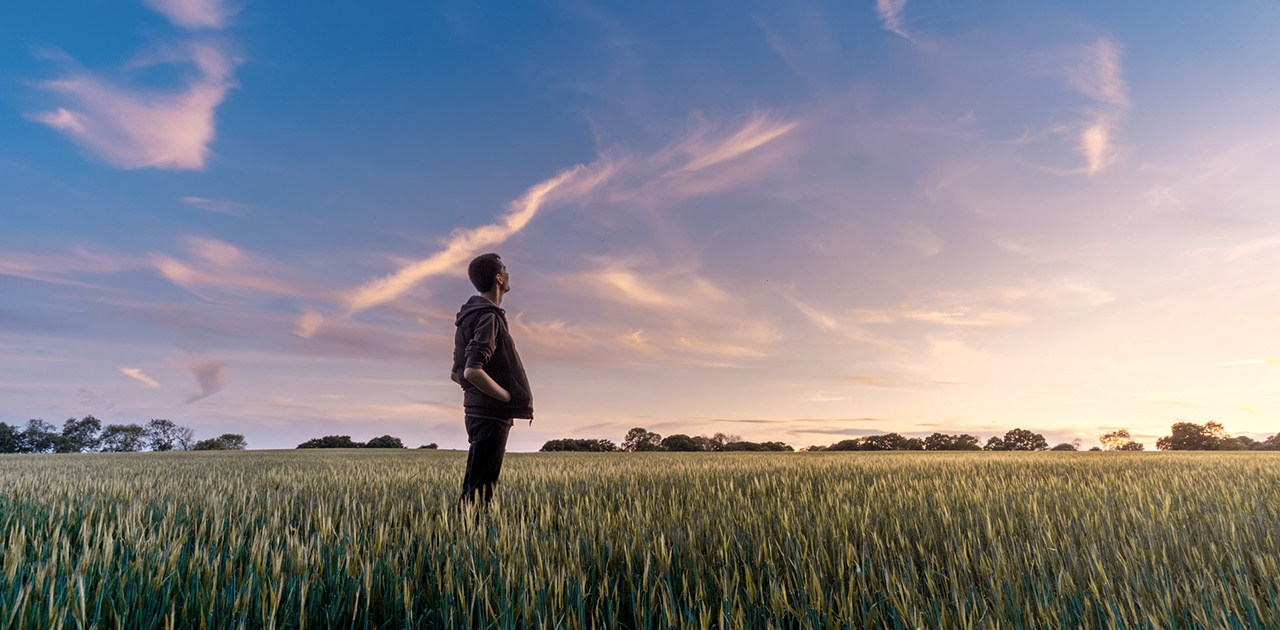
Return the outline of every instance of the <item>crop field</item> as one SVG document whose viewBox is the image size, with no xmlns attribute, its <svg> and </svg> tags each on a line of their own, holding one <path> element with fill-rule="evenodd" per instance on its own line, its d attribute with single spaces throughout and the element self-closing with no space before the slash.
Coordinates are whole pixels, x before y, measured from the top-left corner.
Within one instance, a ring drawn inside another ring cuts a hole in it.
<svg viewBox="0 0 1280 630">
<path fill-rule="evenodd" d="M 465 459 L 461 452 L 352 450 L 0 456 L 0 628 L 1117 628 L 1280 628 L 1280 456 L 1266 453 L 758 453 L 510 454 L 492 511 L 480 516 L 452 511 Z"/>
</svg>

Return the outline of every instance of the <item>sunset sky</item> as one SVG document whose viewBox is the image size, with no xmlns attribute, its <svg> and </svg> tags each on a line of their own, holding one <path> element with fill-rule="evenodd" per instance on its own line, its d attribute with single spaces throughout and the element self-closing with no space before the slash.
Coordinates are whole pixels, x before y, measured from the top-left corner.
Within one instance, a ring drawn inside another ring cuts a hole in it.
<svg viewBox="0 0 1280 630">
<path fill-rule="evenodd" d="M 999 434 L 1021 426 L 1058 443 L 1126 427 L 1150 449 L 1175 421 L 1221 421 L 1233 435 L 1267 436 L 1280 429 L 1280 4 L 1273 2 L 949 2 L 922 0 L 823 2 L 335 2 L 182 0 L 6 2 L 0 28 L 0 422 L 93 416 L 118 424 L 167 417 L 205 437 L 243 432 L 252 448 L 290 448 L 309 438 L 336 433 L 466 448 L 459 387 L 449 381 L 454 314 L 471 293 L 465 263 L 480 252 L 501 252 L 515 288 L 503 303 L 533 387 L 537 420 L 512 430 L 510 449 L 534 450 L 553 437 L 621 439 L 635 425 L 666 435 L 724 433 L 803 446 L 882 432 Z"/>
</svg>

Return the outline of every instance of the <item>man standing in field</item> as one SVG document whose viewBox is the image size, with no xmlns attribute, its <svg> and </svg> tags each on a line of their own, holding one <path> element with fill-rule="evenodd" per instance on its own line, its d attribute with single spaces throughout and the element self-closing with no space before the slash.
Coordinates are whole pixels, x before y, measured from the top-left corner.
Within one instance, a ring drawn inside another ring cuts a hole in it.
<svg viewBox="0 0 1280 630">
<path fill-rule="evenodd" d="M 462 306 L 456 317 L 455 344 L 451 377 L 464 391 L 465 423 L 470 446 L 459 504 L 465 506 L 474 504 L 477 492 L 486 507 L 489 502 L 501 470 L 509 432 L 516 418 L 533 418 L 532 398 L 526 374 L 509 332 L 504 310 L 499 307 L 505 294 L 511 290 L 509 273 L 497 253 L 488 253 L 474 258 L 468 268 L 469 279 L 480 294 L 472 297 Z"/>
</svg>

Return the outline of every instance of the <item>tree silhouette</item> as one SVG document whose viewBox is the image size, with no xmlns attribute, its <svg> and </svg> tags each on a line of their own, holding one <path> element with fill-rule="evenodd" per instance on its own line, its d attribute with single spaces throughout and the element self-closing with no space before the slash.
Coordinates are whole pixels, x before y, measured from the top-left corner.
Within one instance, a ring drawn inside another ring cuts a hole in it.
<svg viewBox="0 0 1280 630">
<path fill-rule="evenodd" d="M 1122 451 L 1140 451 L 1144 449 L 1144 444 L 1133 441 L 1128 431 L 1124 429 L 1120 429 L 1103 435 L 1099 440 L 1107 450 Z"/>
<path fill-rule="evenodd" d="M 54 451 L 61 437 L 54 425 L 41 419 L 30 419 L 25 429 L 21 432 L 18 451 L 26 453 L 46 453 Z"/>
<path fill-rule="evenodd" d="M 1004 450 L 1017 451 L 1036 451 L 1047 450 L 1049 447 L 1043 435 L 1019 428 L 1015 428 L 1007 432 L 1002 440 Z"/>
<path fill-rule="evenodd" d="M 1225 430 L 1221 424 L 1215 421 L 1209 421 L 1204 425 L 1188 422 L 1179 422 L 1171 425 L 1171 435 L 1157 439 L 1156 447 L 1160 450 L 1218 450 L 1221 443 L 1227 436 Z"/>
<path fill-rule="evenodd" d="M 247 450 L 247 441 L 244 435 L 231 433 L 223 433 L 218 439 L 223 442 L 228 450 Z"/>
<path fill-rule="evenodd" d="M 302 449 L 325 448 L 360 448 L 364 444 L 352 441 L 351 437 L 346 435 L 340 436 L 326 436 L 322 438 L 314 438 L 301 444 L 295 448 Z"/>
<path fill-rule="evenodd" d="M 384 435 L 370 440 L 364 445 L 367 448 L 405 448 L 402 442 L 399 438 L 388 435 Z"/>
<path fill-rule="evenodd" d="M 101 422 L 95 416 L 90 415 L 78 420 L 72 417 L 65 421 L 57 448 L 57 452 L 81 452 L 97 450 L 100 443 L 99 434 L 102 428 Z"/>
<path fill-rule="evenodd" d="M 622 446 L 623 450 L 632 452 L 643 451 L 655 451 L 661 449 L 662 436 L 656 433 L 648 431 L 641 427 L 636 427 L 627 432 Z"/>
<path fill-rule="evenodd" d="M 145 428 L 135 423 L 125 425 L 115 424 L 108 424 L 103 430 L 100 437 L 100 449 L 105 452 L 131 452 L 140 451 L 145 448 L 148 436 Z"/>
<path fill-rule="evenodd" d="M 689 452 L 695 452 L 704 450 L 701 443 L 696 438 L 683 434 L 673 434 L 661 440 L 660 445 L 662 449 L 670 451 Z"/>
</svg>

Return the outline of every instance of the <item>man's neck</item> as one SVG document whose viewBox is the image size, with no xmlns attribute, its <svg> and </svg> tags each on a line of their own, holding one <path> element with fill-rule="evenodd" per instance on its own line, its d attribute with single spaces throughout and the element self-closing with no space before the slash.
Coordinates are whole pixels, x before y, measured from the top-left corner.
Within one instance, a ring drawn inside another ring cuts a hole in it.
<svg viewBox="0 0 1280 630">
<path fill-rule="evenodd" d="M 496 306 L 500 306 L 502 299 L 502 294 L 496 287 L 494 290 L 480 294 L 481 296 L 486 298 Z"/>
</svg>

